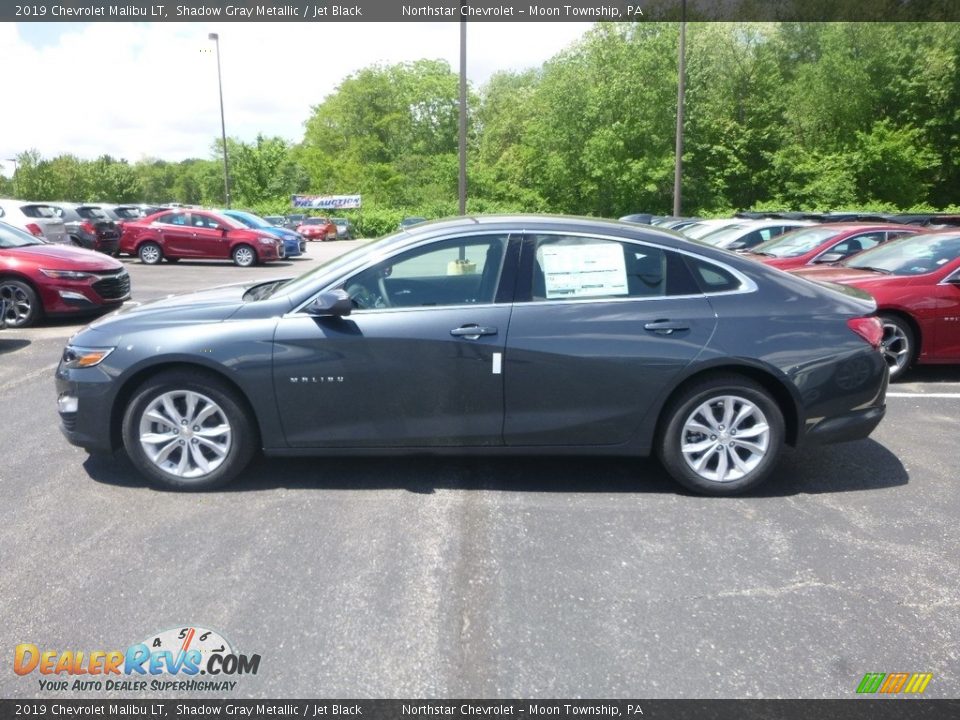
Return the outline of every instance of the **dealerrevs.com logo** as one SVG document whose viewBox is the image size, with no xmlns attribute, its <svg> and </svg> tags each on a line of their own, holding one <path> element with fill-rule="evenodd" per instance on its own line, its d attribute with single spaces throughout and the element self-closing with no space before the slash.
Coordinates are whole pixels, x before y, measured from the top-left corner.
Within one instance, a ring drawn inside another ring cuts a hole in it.
<svg viewBox="0 0 960 720">
<path fill-rule="evenodd" d="M 235 652 L 228 641 L 215 631 L 195 626 L 189 626 L 160 632 L 123 650 L 60 650 L 43 648 L 31 643 L 21 643 L 15 647 L 13 672 L 23 677 L 37 673 L 40 691 L 101 691 L 120 692 L 151 691 L 200 691 L 221 692 L 234 690 L 239 682 L 233 677 L 257 674 L 261 658 L 259 654 L 246 655 Z"/>
</svg>

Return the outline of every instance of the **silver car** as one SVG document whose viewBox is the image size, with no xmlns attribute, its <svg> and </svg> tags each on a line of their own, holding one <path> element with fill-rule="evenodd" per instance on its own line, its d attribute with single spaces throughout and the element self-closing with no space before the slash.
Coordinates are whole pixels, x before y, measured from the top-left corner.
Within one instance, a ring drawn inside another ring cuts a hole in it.
<svg viewBox="0 0 960 720">
<path fill-rule="evenodd" d="M 9 224 L 24 230 L 37 237 L 52 243 L 72 243 L 63 221 L 56 212 L 55 208 L 45 203 L 11 199 L 0 199 L 0 219 Z"/>
<path fill-rule="evenodd" d="M 817 223 L 806 220 L 768 219 L 760 220 L 743 220 L 736 224 L 723 227 L 698 238 L 699 242 L 730 250 L 746 250 L 790 231 Z"/>
</svg>

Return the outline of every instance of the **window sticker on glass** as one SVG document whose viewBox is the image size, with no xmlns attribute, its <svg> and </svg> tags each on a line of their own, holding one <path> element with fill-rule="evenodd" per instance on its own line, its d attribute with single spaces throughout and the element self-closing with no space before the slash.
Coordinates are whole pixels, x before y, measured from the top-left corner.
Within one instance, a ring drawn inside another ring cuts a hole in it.
<svg viewBox="0 0 960 720">
<path fill-rule="evenodd" d="M 544 277 L 546 299 L 612 296 L 628 296 L 626 270 L 623 249 L 618 243 L 605 242 L 567 246 L 561 245 L 543 245 L 539 250 Z"/>
</svg>

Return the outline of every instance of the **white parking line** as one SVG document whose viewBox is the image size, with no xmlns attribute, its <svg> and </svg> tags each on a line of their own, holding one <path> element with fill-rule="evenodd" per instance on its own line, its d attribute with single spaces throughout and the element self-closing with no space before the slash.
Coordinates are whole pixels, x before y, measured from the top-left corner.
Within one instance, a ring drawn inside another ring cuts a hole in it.
<svg viewBox="0 0 960 720">
<path fill-rule="evenodd" d="M 906 393 L 888 392 L 886 396 L 888 397 L 907 398 L 921 398 L 956 399 L 960 399 L 960 393 Z"/>
</svg>

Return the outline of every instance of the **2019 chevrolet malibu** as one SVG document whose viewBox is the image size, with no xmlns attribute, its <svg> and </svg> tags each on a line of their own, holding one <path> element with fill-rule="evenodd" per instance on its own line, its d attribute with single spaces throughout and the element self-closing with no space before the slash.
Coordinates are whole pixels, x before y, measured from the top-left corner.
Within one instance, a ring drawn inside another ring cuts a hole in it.
<svg viewBox="0 0 960 720">
<path fill-rule="evenodd" d="M 55 374 L 62 430 L 70 442 L 97 453 L 123 448 L 142 473 L 162 487 L 190 490 L 217 487 L 236 477 L 259 449 L 271 455 L 409 454 L 413 453 L 657 455 L 674 478 L 693 491 L 725 496 L 756 486 L 772 473 L 784 444 L 796 446 L 864 438 L 884 416 L 887 369 L 879 349 L 881 327 L 868 294 L 847 288 L 822 286 L 650 227 L 589 219 L 534 216 L 491 216 L 426 223 L 351 251 L 297 278 L 223 287 L 140 305 L 94 323 L 71 338 Z"/>
</svg>

